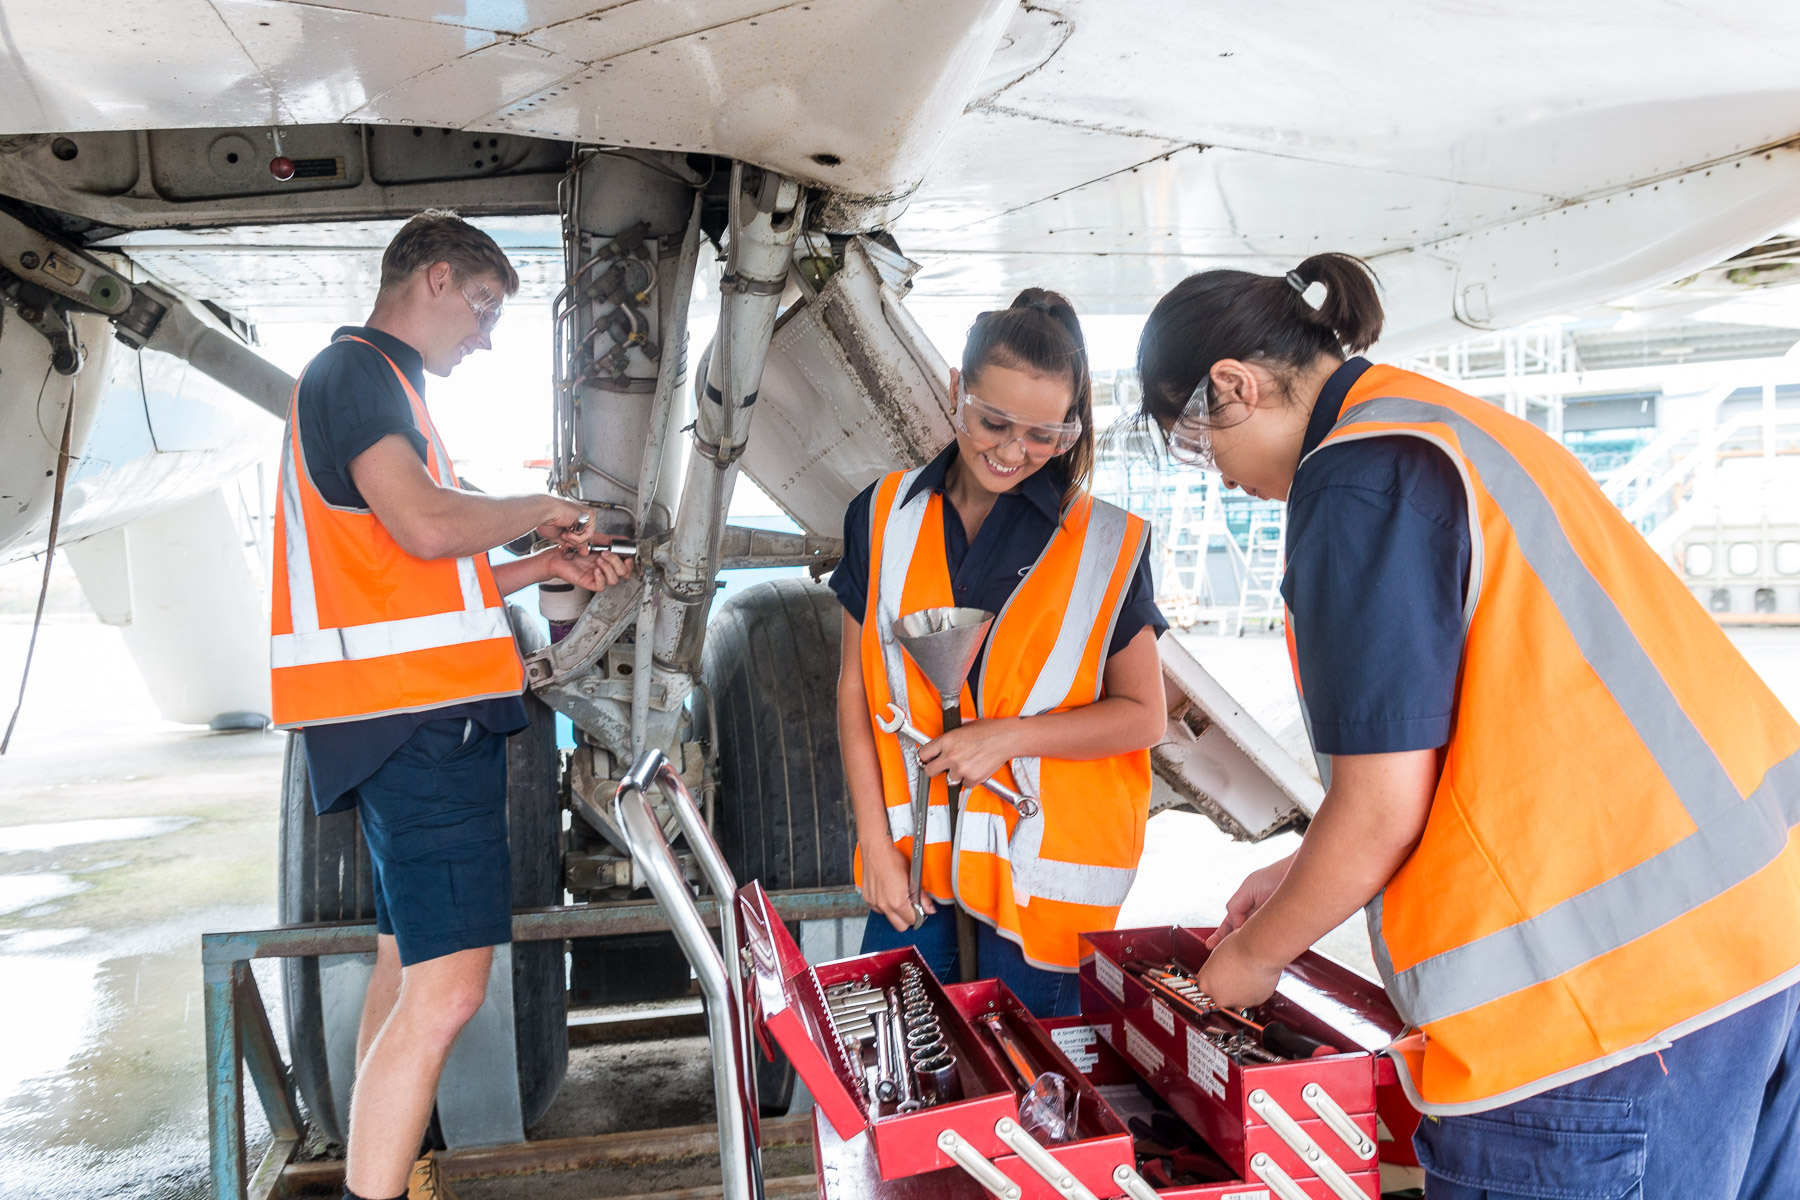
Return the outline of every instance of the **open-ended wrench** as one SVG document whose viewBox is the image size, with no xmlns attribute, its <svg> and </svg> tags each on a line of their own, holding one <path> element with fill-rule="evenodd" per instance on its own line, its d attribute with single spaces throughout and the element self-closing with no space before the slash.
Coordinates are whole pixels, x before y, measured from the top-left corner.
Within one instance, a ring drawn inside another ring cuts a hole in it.
<svg viewBox="0 0 1800 1200">
<path fill-rule="evenodd" d="M 877 725 L 885 733 L 895 733 L 904 736 L 921 746 L 932 740 L 913 725 L 907 713 L 896 704 L 889 703 L 887 718 L 877 718 Z M 1038 801 L 990 778 L 973 785 L 986 788 L 1011 806 L 1021 818 L 1035 817 L 1040 810 Z"/>
</svg>

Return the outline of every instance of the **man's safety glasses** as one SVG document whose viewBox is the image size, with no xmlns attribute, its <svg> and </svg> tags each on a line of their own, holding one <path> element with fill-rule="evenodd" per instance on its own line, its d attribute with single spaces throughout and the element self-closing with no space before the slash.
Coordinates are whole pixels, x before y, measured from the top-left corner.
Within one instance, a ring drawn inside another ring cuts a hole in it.
<svg viewBox="0 0 1800 1200">
<path fill-rule="evenodd" d="M 1083 427 L 1080 419 L 1056 423 L 1031 422 L 987 404 L 966 390 L 954 414 L 954 422 L 957 428 L 975 442 L 981 452 L 991 453 L 1017 441 L 1028 457 L 1046 459 L 1066 452 L 1075 445 Z"/>
<path fill-rule="evenodd" d="M 493 295 L 491 291 L 478 281 L 470 281 L 462 287 L 461 292 L 477 322 L 478 328 L 484 335 L 492 331 L 503 313 L 503 301 Z"/>
<path fill-rule="evenodd" d="M 1165 441 L 1170 458 L 1182 464 L 1207 469 L 1217 469 L 1212 446 L 1209 390 L 1210 378 L 1203 378 L 1190 395 L 1180 414 L 1164 432 Z"/>
</svg>

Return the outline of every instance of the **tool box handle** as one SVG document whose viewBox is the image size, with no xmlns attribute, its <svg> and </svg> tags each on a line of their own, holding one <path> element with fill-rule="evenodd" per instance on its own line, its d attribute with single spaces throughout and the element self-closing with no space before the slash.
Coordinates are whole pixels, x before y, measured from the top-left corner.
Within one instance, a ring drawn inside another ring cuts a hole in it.
<svg viewBox="0 0 1800 1200">
<path fill-rule="evenodd" d="M 613 799 L 614 815 L 636 861 L 668 919 L 670 927 L 695 972 L 705 996 L 721 1148 L 723 1200 L 762 1200 L 763 1190 L 758 1132 L 754 1122 L 758 1107 L 742 988 L 735 906 L 736 885 L 690 794 L 663 752 L 651 748 L 622 779 Z M 653 782 L 661 790 L 718 900 L 722 946 L 716 945 L 651 805 L 647 791 Z"/>
</svg>

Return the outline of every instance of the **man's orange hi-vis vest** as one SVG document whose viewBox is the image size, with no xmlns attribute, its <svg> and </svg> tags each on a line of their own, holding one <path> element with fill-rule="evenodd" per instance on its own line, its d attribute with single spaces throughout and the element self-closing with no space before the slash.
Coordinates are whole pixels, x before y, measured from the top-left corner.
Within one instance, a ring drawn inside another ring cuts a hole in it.
<svg viewBox="0 0 1800 1200">
<path fill-rule="evenodd" d="M 429 710 L 472 700 L 520 694 L 524 685 L 523 668 L 486 554 L 453 559 L 420 560 L 400 547 L 370 510 L 332 506 L 318 492 L 307 469 L 297 415 L 298 381 L 285 435 L 276 515 L 271 627 L 272 706 L 275 726 L 286 728 Z M 410 402 L 414 421 L 428 443 L 427 470 L 439 484 L 459 486 L 450 461 L 419 395 L 399 368 L 388 359 Z"/>
<path fill-rule="evenodd" d="M 959 904 L 1021 946 L 1026 959 L 1038 967 L 1073 971 L 1079 966 L 1078 933 L 1112 928 L 1141 858 L 1150 789 L 1149 751 L 1137 751 L 1098 760 L 1014 759 L 997 777 L 1040 800 L 1040 815 L 1022 819 L 984 788 L 963 788 L 961 817 L 953 831 L 944 775 L 932 778 L 922 888 L 936 900 Z M 976 692 L 964 686 L 963 712 L 983 718 L 1036 715 L 1088 705 L 1100 698 L 1109 643 L 1147 534 L 1144 521 L 1086 495 L 1070 505 L 1045 549 L 989 630 Z M 934 737 L 943 730 L 938 695 L 893 637 L 893 623 L 901 614 L 955 604 L 944 546 L 942 496 L 929 488 L 903 503 L 917 470 L 891 474 L 879 484 L 872 503 L 871 576 L 862 628 L 862 671 L 882 773 L 890 834 L 909 857 L 913 838 L 911 799 L 918 766 L 916 747 L 873 727 L 892 699 L 906 709 L 921 731 Z"/>
<path fill-rule="evenodd" d="M 1394 1004 L 1419 1031 L 1394 1049 L 1413 1101 L 1429 1113 L 1456 1114 L 1495 1108 L 1657 1050 L 1800 980 L 1800 728 L 1671 571 L 1566 450 L 1522 419 L 1416 374 L 1376 365 L 1349 390 L 1336 425 L 1320 446 L 1394 434 L 1422 438 L 1450 456 L 1466 486 L 1472 549 L 1458 702 L 1435 796 L 1421 842 L 1367 911 L 1376 960 Z"/>
</svg>

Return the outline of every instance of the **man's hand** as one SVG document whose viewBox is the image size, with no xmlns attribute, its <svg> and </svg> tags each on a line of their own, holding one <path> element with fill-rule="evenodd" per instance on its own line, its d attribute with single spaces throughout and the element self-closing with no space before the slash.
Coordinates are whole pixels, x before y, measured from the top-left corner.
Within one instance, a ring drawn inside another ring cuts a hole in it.
<svg viewBox="0 0 1800 1200">
<path fill-rule="evenodd" d="M 548 576 L 561 579 L 588 590 L 597 592 L 620 582 L 631 574 L 632 560 L 591 548 L 585 551 L 566 550 L 560 547 L 550 547 L 534 557 L 542 557 Z"/>
<path fill-rule="evenodd" d="M 914 927 L 915 918 L 910 889 L 910 859 L 892 841 L 880 840 L 872 844 L 867 841 L 861 842 L 862 862 L 862 894 L 870 909 L 885 915 L 897 932 L 906 932 Z M 921 893 L 920 904 L 927 915 L 937 910 L 930 896 Z"/>
<path fill-rule="evenodd" d="M 496 584 L 502 595 L 508 595 L 522 588 L 554 579 L 560 579 L 595 592 L 620 582 L 629 576 L 632 569 L 630 560 L 590 549 L 574 551 L 552 546 L 525 557 L 493 564 L 492 569 Z"/>
<path fill-rule="evenodd" d="M 1228 902 L 1226 912 L 1217 929 L 1205 942 L 1209 949 L 1217 947 L 1225 937 L 1244 924 L 1251 914 L 1265 903 L 1285 878 L 1295 856 L 1290 855 L 1272 864 L 1261 868 L 1247 876 Z"/>
<path fill-rule="evenodd" d="M 558 496 L 546 495 L 546 510 L 545 518 L 536 525 L 536 532 L 540 538 L 557 541 L 564 550 L 574 550 L 590 542 L 594 537 L 592 529 L 593 508 Z M 607 540 L 605 535 L 599 535 L 602 540 Z"/>
<path fill-rule="evenodd" d="M 1223 1007 L 1240 1008 L 1260 1005 L 1274 994 L 1285 964 L 1260 962 L 1251 955 L 1249 940 L 1241 936 L 1226 936 L 1213 950 L 1198 972 L 1196 982 L 1201 990 Z"/>
<path fill-rule="evenodd" d="M 945 774 L 951 781 L 972 786 L 990 778 L 1013 758 L 1019 756 L 1019 730 L 1023 717 L 975 720 L 942 734 L 918 749 L 920 762 L 929 775 Z"/>
<path fill-rule="evenodd" d="M 441 486 L 429 473 L 417 450 L 404 435 L 388 434 L 349 463 L 350 476 L 372 512 L 398 544 L 410 554 L 423 559 L 455 558 L 480 554 L 511 541 L 533 527 L 568 550 L 605 538 L 591 533 L 591 508 L 554 495 L 493 496 Z"/>
</svg>

